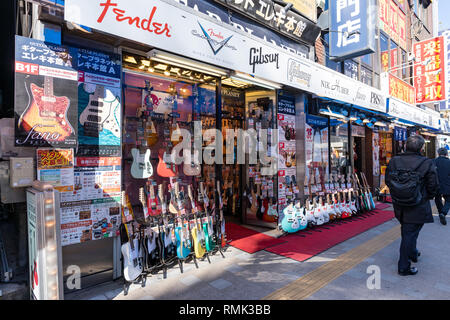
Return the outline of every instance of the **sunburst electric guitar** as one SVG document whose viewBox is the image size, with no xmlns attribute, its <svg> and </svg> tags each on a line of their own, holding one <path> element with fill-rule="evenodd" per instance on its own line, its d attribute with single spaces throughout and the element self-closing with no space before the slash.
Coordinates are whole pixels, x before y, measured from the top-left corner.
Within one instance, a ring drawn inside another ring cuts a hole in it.
<svg viewBox="0 0 450 320">
<path fill-rule="evenodd" d="M 45 77 L 43 88 L 40 87 L 33 83 L 30 84 L 31 95 L 26 83 L 25 85 L 29 100 L 29 104 L 20 117 L 18 123 L 18 127 L 23 129 L 28 132 L 32 130 L 41 134 L 48 141 L 57 141 L 62 142 L 75 132 L 67 118 L 67 114 L 70 104 L 70 99 L 65 96 L 58 97 L 54 95 L 53 88 L 53 77 Z"/>
</svg>

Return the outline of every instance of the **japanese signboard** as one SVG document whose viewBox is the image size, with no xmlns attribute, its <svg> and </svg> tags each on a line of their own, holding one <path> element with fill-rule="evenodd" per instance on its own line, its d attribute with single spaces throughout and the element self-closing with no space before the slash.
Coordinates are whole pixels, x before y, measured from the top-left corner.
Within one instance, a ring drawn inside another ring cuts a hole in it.
<svg viewBox="0 0 450 320">
<path fill-rule="evenodd" d="M 444 42 L 444 57 L 445 65 L 446 89 L 446 100 L 441 102 L 440 105 L 440 109 L 443 110 L 450 110 L 450 56 L 449 58 L 450 50 L 450 30 L 443 32 L 442 35 Z"/>
<path fill-rule="evenodd" d="M 54 45 L 28 38 L 16 36 L 15 65 L 15 146 L 56 147 L 74 147 L 77 143 L 77 128 L 76 124 L 77 114 L 77 85 L 78 75 L 75 67 L 76 61 L 68 47 Z"/>
<path fill-rule="evenodd" d="M 425 103 L 441 101 L 446 99 L 445 65 L 444 48 L 444 40 L 442 36 L 412 44 L 415 57 L 414 72 L 414 86 L 416 89 L 416 103 L 420 104 Z"/>
<path fill-rule="evenodd" d="M 409 84 L 402 80 L 389 73 L 386 72 L 381 75 L 381 88 L 392 97 L 399 99 L 409 104 L 414 105 L 415 103 L 415 88 Z"/>
<path fill-rule="evenodd" d="M 74 153 L 73 149 L 61 149 L 39 148 L 37 151 L 37 176 L 38 180 L 52 184 L 54 188 L 62 193 L 74 191 Z"/>
<path fill-rule="evenodd" d="M 330 29 L 336 32 L 330 32 L 330 56 L 332 60 L 343 60 L 375 52 L 375 13 L 376 3 L 372 0 L 340 0 L 336 1 L 330 1 Z"/>
<path fill-rule="evenodd" d="M 317 21 L 317 13 L 316 0 L 285 0 L 285 2 L 293 4 L 293 8 L 297 10 L 303 15 L 309 19 L 315 22 Z"/>
<path fill-rule="evenodd" d="M 284 7 L 270 0 L 251 1 L 233 0 L 229 1 L 225 0 L 215 0 L 238 11 L 283 34 L 296 39 L 301 40 L 310 44 L 314 44 L 321 30 L 318 26 L 301 16 L 291 10 L 287 12 L 283 11 Z"/>
<path fill-rule="evenodd" d="M 395 43 L 406 49 L 407 44 L 406 29 L 406 15 L 397 5 L 393 0 L 379 0 L 379 13 L 378 11 L 380 29 L 390 36 Z"/>
<path fill-rule="evenodd" d="M 437 112 L 428 108 L 423 109 L 418 107 L 414 105 L 408 104 L 398 99 L 392 97 L 388 99 L 388 114 L 393 117 L 423 126 L 429 127 L 435 129 L 439 129 L 440 125 L 440 114 Z"/>
</svg>

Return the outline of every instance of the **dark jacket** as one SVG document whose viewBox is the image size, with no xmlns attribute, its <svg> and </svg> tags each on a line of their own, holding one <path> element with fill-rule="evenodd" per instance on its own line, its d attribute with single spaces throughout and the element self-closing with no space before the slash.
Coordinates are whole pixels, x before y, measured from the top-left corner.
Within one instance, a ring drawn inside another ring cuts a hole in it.
<svg viewBox="0 0 450 320">
<path fill-rule="evenodd" d="M 444 156 L 440 156 L 434 160 L 437 170 L 438 178 L 440 187 L 439 189 L 439 193 L 443 195 L 450 195 L 450 159 Z"/>
<path fill-rule="evenodd" d="M 403 207 L 393 203 L 396 218 L 402 223 L 413 223 L 417 224 L 428 223 L 432 223 L 433 221 L 431 204 L 429 200 L 433 199 L 438 194 L 439 185 L 436 168 L 433 160 L 428 159 L 421 165 L 417 171 L 423 177 L 422 182 L 422 192 L 424 200 L 419 205 L 410 207 Z M 386 184 L 389 188 L 390 182 L 390 172 L 392 172 L 394 163 L 399 167 L 415 169 L 424 158 L 424 157 L 417 153 L 406 152 L 391 159 L 386 170 L 385 178 Z"/>
</svg>

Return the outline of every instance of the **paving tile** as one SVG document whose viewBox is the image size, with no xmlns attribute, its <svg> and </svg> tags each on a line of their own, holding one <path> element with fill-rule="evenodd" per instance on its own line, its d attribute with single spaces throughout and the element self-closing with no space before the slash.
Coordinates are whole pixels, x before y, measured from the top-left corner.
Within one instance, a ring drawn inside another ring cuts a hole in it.
<svg viewBox="0 0 450 320">
<path fill-rule="evenodd" d="M 222 279 L 217 279 L 217 280 L 210 282 L 209 281 L 209 286 L 210 285 L 215 288 L 219 290 L 222 290 L 232 285 L 232 283 L 226 280 Z"/>
<path fill-rule="evenodd" d="M 181 278 L 180 281 L 181 282 L 186 285 L 189 286 L 197 283 L 201 281 L 198 277 L 192 275 L 188 275 L 188 276 Z"/>
<path fill-rule="evenodd" d="M 434 287 L 439 290 L 443 291 L 448 292 L 450 293 L 450 285 L 448 285 L 441 283 L 437 283 Z"/>
<path fill-rule="evenodd" d="M 227 267 L 226 266 L 225 270 L 230 272 L 233 273 L 238 273 L 244 270 L 245 269 L 238 265 L 232 265 Z"/>
</svg>

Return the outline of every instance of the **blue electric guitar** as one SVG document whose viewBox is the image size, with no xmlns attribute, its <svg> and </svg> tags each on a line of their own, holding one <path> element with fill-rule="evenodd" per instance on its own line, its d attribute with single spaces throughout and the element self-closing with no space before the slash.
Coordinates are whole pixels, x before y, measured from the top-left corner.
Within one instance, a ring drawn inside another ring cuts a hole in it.
<svg viewBox="0 0 450 320">
<path fill-rule="evenodd" d="M 191 244 L 189 238 L 189 233 L 186 226 L 183 221 L 183 217 L 185 216 L 185 210 L 183 204 L 183 198 L 179 190 L 178 181 L 175 184 L 175 190 L 171 188 L 170 190 L 172 199 L 175 199 L 177 206 L 177 216 L 178 224 L 175 228 L 176 248 L 177 255 L 179 259 L 184 259 L 188 257 L 191 251 Z"/>
<path fill-rule="evenodd" d="M 300 229 L 300 225 L 298 217 L 297 219 L 296 211 L 292 202 L 291 202 L 284 208 L 282 212 L 283 214 L 283 218 L 281 222 L 281 226 L 282 230 L 288 233 L 292 233 L 296 232 Z"/>
</svg>

